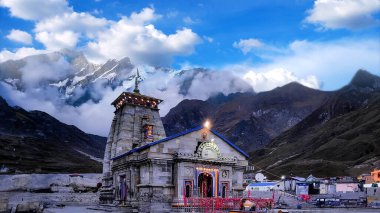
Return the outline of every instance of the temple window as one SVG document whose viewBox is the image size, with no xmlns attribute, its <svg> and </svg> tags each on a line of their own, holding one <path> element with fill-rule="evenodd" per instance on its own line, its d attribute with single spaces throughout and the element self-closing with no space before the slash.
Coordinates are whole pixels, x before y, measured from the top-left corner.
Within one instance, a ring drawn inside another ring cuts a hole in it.
<svg viewBox="0 0 380 213">
<path fill-rule="evenodd" d="M 144 125 L 144 139 L 153 139 L 153 125 Z"/>
</svg>

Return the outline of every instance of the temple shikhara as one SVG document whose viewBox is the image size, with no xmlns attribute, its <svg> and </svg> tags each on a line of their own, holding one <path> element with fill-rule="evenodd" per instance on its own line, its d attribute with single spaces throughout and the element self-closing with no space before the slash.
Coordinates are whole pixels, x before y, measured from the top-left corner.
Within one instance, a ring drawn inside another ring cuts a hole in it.
<svg viewBox="0 0 380 213">
<path fill-rule="evenodd" d="M 200 197 L 227 197 L 242 194 L 243 190 L 243 173 L 248 163 L 248 155 L 221 135 L 210 128 L 209 123 L 171 136 L 167 137 L 159 113 L 159 105 L 163 100 L 140 94 L 138 87 L 138 72 L 137 74 L 134 92 L 124 92 L 111 104 L 116 108 L 107 142 L 103 164 L 103 185 L 101 190 L 100 201 L 104 203 L 131 206 L 135 208 L 140 212 L 171 212 L 172 205 L 184 199 L 195 196 Z"/>
</svg>

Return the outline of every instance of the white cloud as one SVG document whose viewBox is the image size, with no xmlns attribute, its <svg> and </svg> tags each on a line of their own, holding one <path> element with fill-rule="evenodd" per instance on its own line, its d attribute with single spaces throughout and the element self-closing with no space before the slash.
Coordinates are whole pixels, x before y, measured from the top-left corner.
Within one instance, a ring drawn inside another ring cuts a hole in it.
<svg viewBox="0 0 380 213">
<path fill-rule="evenodd" d="M 68 2 L 64 0 L 30 0 L 26 1 L 16 0 L 1 0 L 1 6 L 9 8 L 13 16 L 29 20 L 37 21 L 34 30 L 36 40 L 40 42 L 49 50 L 58 50 L 62 48 L 75 48 L 80 38 L 84 37 L 88 39 L 94 38 L 96 34 L 99 30 L 104 30 L 110 22 L 104 18 L 97 18 L 88 13 L 83 12 L 79 13 L 75 12 L 68 6 Z"/>
<path fill-rule="evenodd" d="M 162 17 L 161 15 L 156 14 L 153 8 L 143 8 L 139 13 L 135 12 L 132 13 L 129 18 L 125 18 L 127 19 L 125 20 L 133 25 L 142 25 L 148 22 L 154 21 Z"/>
<path fill-rule="evenodd" d="M 178 29 L 175 33 L 167 34 L 154 27 L 153 22 L 162 17 L 162 15 L 156 14 L 153 8 L 145 8 L 138 12 L 134 12 L 128 17 L 124 16 L 118 21 L 114 21 L 103 18 L 98 18 L 86 12 L 76 12 L 69 6 L 67 1 L 63 0 L 32 0 L 25 3 L 19 0 L 12 1 L 6 0 L 0 0 L 3 7 L 9 8 L 13 16 L 35 21 L 34 36 L 36 40 L 44 45 L 47 50 L 59 50 L 63 48 L 74 49 L 78 48 L 82 49 L 89 60 L 100 63 L 110 59 L 120 59 L 128 56 L 134 63 L 141 64 L 147 64 L 157 66 L 169 65 L 172 61 L 173 57 L 180 55 L 188 55 L 194 52 L 195 45 L 201 42 L 201 38 L 189 28 Z M 8 52 L 3 52 L 3 55 L 12 55 Z"/>
<path fill-rule="evenodd" d="M 183 22 L 186 24 L 191 25 L 192 24 L 196 24 L 200 23 L 200 20 L 198 19 L 192 19 L 191 17 L 187 16 L 183 18 Z"/>
<path fill-rule="evenodd" d="M 251 91 L 250 85 L 245 82 L 242 78 L 240 74 L 231 70 L 226 70 L 224 71 L 210 71 L 206 73 L 198 73 L 195 77 L 192 83 L 188 93 L 187 98 L 205 100 L 210 97 L 219 93 L 222 93 L 226 95 L 233 93 L 240 92 Z"/>
<path fill-rule="evenodd" d="M 0 62 L 3 62 L 9 60 L 16 60 L 32 55 L 34 55 L 46 53 L 49 51 L 45 50 L 41 50 L 32 48 L 28 48 L 22 47 L 13 52 L 9 51 L 10 50 L 5 49 L 0 52 Z"/>
<path fill-rule="evenodd" d="M 240 41 L 238 42 L 235 41 L 233 44 L 233 47 L 240 49 L 244 54 L 246 54 L 252 50 L 256 48 L 259 48 L 264 46 L 264 44 L 260 41 L 257 39 L 251 38 L 249 39 L 240 39 Z"/>
<path fill-rule="evenodd" d="M 110 21 L 103 18 L 97 18 L 87 13 L 82 13 L 72 12 L 70 13 L 66 13 L 49 18 L 37 22 L 34 30 L 36 33 L 36 39 L 43 44 L 47 49 L 52 50 L 58 50 L 62 48 L 75 48 L 80 38 L 94 39 L 97 34 L 100 30 L 105 30 Z"/>
<path fill-rule="evenodd" d="M 348 39 L 340 39 L 327 42 L 299 41 L 295 41 L 289 44 L 287 48 L 283 50 L 281 54 L 276 54 L 269 58 L 269 62 L 256 66 L 248 65 L 239 67 L 241 69 L 252 70 L 256 73 L 264 73 L 273 70 L 283 70 L 291 72 L 300 79 L 308 80 L 309 76 L 314 76 L 318 79 L 329 79 L 320 83 L 322 88 L 328 90 L 335 90 L 343 86 L 348 83 L 357 70 L 364 69 L 379 75 L 380 65 L 380 56 L 379 58 L 380 43 L 377 38 L 357 39 Z M 314 82 L 310 78 L 307 82 Z"/>
<path fill-rule="evenodd" d="M 12 29 L 11 31 L 6 37 L 10 40 L 21 43 L 29 45 L 32 44 L 32 36 L 28 33 L 27 32 L 15 29 Z"/>
<path fill-rule="evenodd" d="M 212 37 L 204 36 L 203 37 L 204 39 L 210 43 L 212 43 L 214 40 Z"/>
<path fill-rule="evenodd" d="M 55 80 L 59 80 L 67 76 L 72 71 L 70 65 L 63 57 L 59 57 L 52 63 L 41 62 L 40 60 L 36 60 L 30 58 L 25 61 L 26 62 L 25 66 L 21 68 L 22 75 L 21 79 L 25 87 L 35 89 L 41 86 L 40 82 L 47 81 Z"/>
<path fill-rule="evenodd" d="M 140 87 L 142 94 L 148 94 L 151 96 L 163 99 L 165 101 L 160 106 L 160 115 L 164 116 L 168 113 L 170 109 L 177 105 L 181 101 L 185 99 L 191 99 L 206 100 L 211 96 L 220 93 L 227 95 L 231 93 L 239 92 L 252 91 L 250 85 L 243 80 L 240 74 L 233 71 L 215 71 L 207 70 L 209 71 L 198 72 L 195 70 L 187 70 L 180 76 L 176 75 L 176 72 L 169 73 L 161 70 L 154 70 L 152 74 L 142 82 Z M 190 84 L 188 90 L 185 92 L 181 90 L 185 80 Z M 147 70 L 146 66 L 143 70 Z"/>
<path fill-rule="evenodd" d="M 358 69 L 365 69 L 379 74 L 380 66 L 380 56 L 379 58 L 380 43 L 377 38 L 369 39 L 341 39 L 333 41 L 325 42 L 296 41 L 291 44 L 292 55 L 282 58 L 278 58 L 275 63 L 280 64 L 287 69 L 300 75 L 303 75 L 307 73 L 314 73 L 320 79 L 330 79 L 326 81 L 324 86 L 328 89 L 335 88 L 339 88 L 339 84 L 342 86 L 347 83 Z"/>
<path fill-rule="evenodd" d="M 58 16 L 58 15 L 51 18 L 45 19 L 37 23 L 35 29 L 36 32 L 56 32 L 73 31 L 73 32 L 86 34 L 89 37 L 94 37 L 97 31 L 104 30 L 106 26 L 109 22 L 104 18 L 97 18 L 87 13 L 81 13 L 73 12 L 71 13 L 66 13 Z"/>
<path fill-rule="evenodd" d="M 122 19 L 116 23 L 113 23 L 108 30 L 102 31 L 98 33 L 96 41 L 89 42 L 86 51 L 87 56 L 93 61 L 102 62 L 110 58 L 114 58 L 119 59 L 127 56 L 131 58 L 132 62 L 140 64 L 141 63 L 160 66 L 170 64 L 170 63 L 174 55 L 187 55 L 192 53 L 196 44 L 200 42 L 199 36 L 190 29 L 186 28 L 176 31 L 176 33 L 168 35 L 157 29 L 150 23 L 161 17 L 155 14 L 153 8 L 145 8 L 139 13 L 134 13 L 129 17 L 122 17 Z"/>
<path fill-rule="evenodd" d="M 58 91 L 53 89 L 35 90 L 30 89 L 23 92 L 14 90 L 10 85 L 0 82 L 0 92 L 10 104 L 21 106 L 27 110 L 37 110 L 46 112 L 62 122 L 79 127 L 82 131 L 105 136 L 107 135 L 111 124 L 114 108 L 109 104 L 124 90 L 121 86 L 115 90 L 111 90 L 110 88 L 104 88 L 101 90 L 103 98 L 99 103 L 95 103 L 89 101 L 78 107 L 71 106 L 66 104 L 61 100 L 58 99 L 59 95 Z"/>
<path fill-rule="evenodd" d="M 119 94 L 128 88 L 133 85 L 133 81 L 125 81 L 122 86 L 113 89 L 102 82 L 96 83 L 92 86 L 87 88 L 91 94 L 95 94 L 101 100 L 97 103 L 90 101 L 75 107 L 64 102 L 63 95 L 58 92 L 59 88 L 46 86 L 46 82 L 57 81 L 62 81 L 73 73 L 66 59 L 58 54 L 52 54 L 48 57 L 54 57 L 53 63 L 45 63 L 46 60 L 40 57 L 34 57 L 26 61 L 26 66 L 22 68 L 21 72 L 23 85 L 25 85 L 23 91 L 19 91 L 9 85 L 0 82 L 0 94 L 14 105 L 18 105 L 28 110 L 41 110 L 46 112 L 66 123 L 75 125 L 87 132 L 103 135 L 107 134 L 112 118 L 114 109 L 110 104 Z M 160 113 L 163 117 L 168 111 L 182 100 L 186 98 L 194 98 L 204 100 L 211 96 L 220 92 L 227 94 L 234 92 L 240 92 L 252 89 L 237 73 L 232 72 L 226 72 L 210 71 L 206 73 L 199 73 L 191 71 L 186 71 L 181 75 L 177 75 L 179 71 L 172 71 L 170 72 L 166 69 L 159 69 L 149 66 L 140 66 L 140 71 L 145 80 L 140 85 L 140 89 L 142 93 L 165 100 L 160 106 Z M 192 79 L 191 84 L 186 94 L 181 93 L 181 87 L 185 79 Z M 204 85 L 208 85 L 206 90 Z"/>
<path fill-rule="evenodd" d="M 160 106 L 161 117 L 165 115 L 170 109 L 184 99 L 199 99 L 204 100 L 215 94 L 221 92 L 227 95 L 234 92 L 243 92 L 253 89 L 257 92 L 270 90 L 288 83 L 295 81 L 312 88 L 320 88 L 322 83 L 319 79 L 333 79 L 326 89 L 336 89 L 348 83 L 358 68 L 363 68 L 378 74 L 380 67 L 380 60 L 378 56 L 378 50 L 380 46 L 376 39 L 359 40 L 355 39 L 343 39 L 324 43 L 308 41 L 293 41 L 280 55 L 276 54 L 268 63 L 257 65 L 238 63 L 213 71 L 202 72 L 192 71 L 185 71 L 179 78 L 177 70 L 169 72 L 165 69 L 158 69 L 148 66 L 139 66 L 141 73 L 146 77 L 140 87 L 142 93 L 165 100 Z M 129 81 L 113 90 L 102 82 L 92 87 L 90 93 L 96 95 L 101 102 L 97 103 L 90 101 L 76 107 L 70 106 L 62 100 L 57 88 L 40 87 L 42 81 L 63 80 L 72 72 L 65 61 L 61 58 L 51 65 L 43 64 L 28 63 L 27 67 L 22 70 L 22 80 L 28 83 L 24 92 L 17 91 L 9 85 L 5 85 L 0 94 L 6 95 L 7 100 L 12 100 L 13 103 L 29 109 L 36 109 L 45 111 L 64 122 L 75 125 L 85 131 L 97 134 L 106 135 L 113 115 L 113 108 L 109 104 L 123 91 L 134 83 Z M 183 81 L 192 79 L 186 93 L 182 93 Z"/>
<path fill-rule="evenodd" d="M 282 68 L 278 68 L 264 72 L 256 72 L 251 70 L 246 73 L 243 78 L 253 87 L 254 91 L 259 92 L 271 90 L 277 87 L 282 86 L 291 82 L 298 82 L 310 88 L 319 89 L 320 84 L 316 76 L 311 75 L 304 79 L 301 79 L 293 73 Z"/>
<path fill-rule="evenodd" d="M 316 0 L 312 9 L 308 10 L 308 15 L 305 20 L 306 24 L 307 23 L 315 24 L 323 29 L 336 29 L 340 28 L 353 29 L 358 29 L 365 28 L 370 26 L 379 25 L 380 21 L 374 17 L 374 13 L 380 11 L 380 0 Z"/>
<path fill-rule="evenodd" d="M 47 32 L 43 31 L 45 32 L 40 32 L 36 34 L 36 40 L 44 44 L 45 48 L 49 50 L 59 50 L 65 48 L 75 48 L 77 43 L 79 39 L 79 34 L 72 31 L 56 32 Z"/>
<path fill-rule="evenodd" d="M 68 2 L 65 0 L 26 0 L 28 1 L 22 0 L 0 0 L 0 6 L 9 8 L 12 16 L 28 20 L 39 20 L 58 15 L 66 12 L 70 12 L 72 9 L 68 7 Z"/>
</svg>

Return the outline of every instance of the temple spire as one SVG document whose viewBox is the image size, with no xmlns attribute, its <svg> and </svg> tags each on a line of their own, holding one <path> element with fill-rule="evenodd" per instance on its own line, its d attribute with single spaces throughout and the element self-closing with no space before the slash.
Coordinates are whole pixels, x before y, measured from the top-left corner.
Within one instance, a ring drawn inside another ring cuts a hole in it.
<svg viewBox="0 0 380 213">
<path fill-rule="evenodd" d="M 133 91 L 134 93 L 138 93 L 139 95 L 140 92 L 138 87 L 140 75 L 139 76 L 139 71 L 137 67 L 137 74 L 135 80 L 135 87 Z"/>
</svg>

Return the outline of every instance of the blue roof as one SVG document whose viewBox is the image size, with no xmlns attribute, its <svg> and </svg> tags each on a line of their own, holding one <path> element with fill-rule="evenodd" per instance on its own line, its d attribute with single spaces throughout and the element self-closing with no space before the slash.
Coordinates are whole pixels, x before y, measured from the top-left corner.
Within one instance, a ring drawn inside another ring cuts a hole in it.
<svg viewBox="0 0 380 213">
<path fill-rule="evenodd" d="M 175 134 L 171 136 L 152 142 L 140 147 L 138 147 L 116 157 L 112 158 L 112 160 L 115 160 L 125 156 L 127 156 L 133 153 L 142 151 L 150 147 L 160 143 L 168 141 L 187 134 L 203 129 L 205 127 L 199 126 L 192 129 L 187 130 L 183 132 Z M 224 141 L 236 150 L 246 157 L 249 158 L 249 155 L 247 154 L 238 147 L 236 145 L 225 138 L 220 134 L 215 131 L 210 129 L 211 132 L 222 139 Z"/>
<path fill-rule="evenodd" d="M 272 186 L 276 185 L 276 182 L 259 182 L 255 183 L 251 183 L 247 186 L 251 187 L 266 186 Z"/>
</svg>

